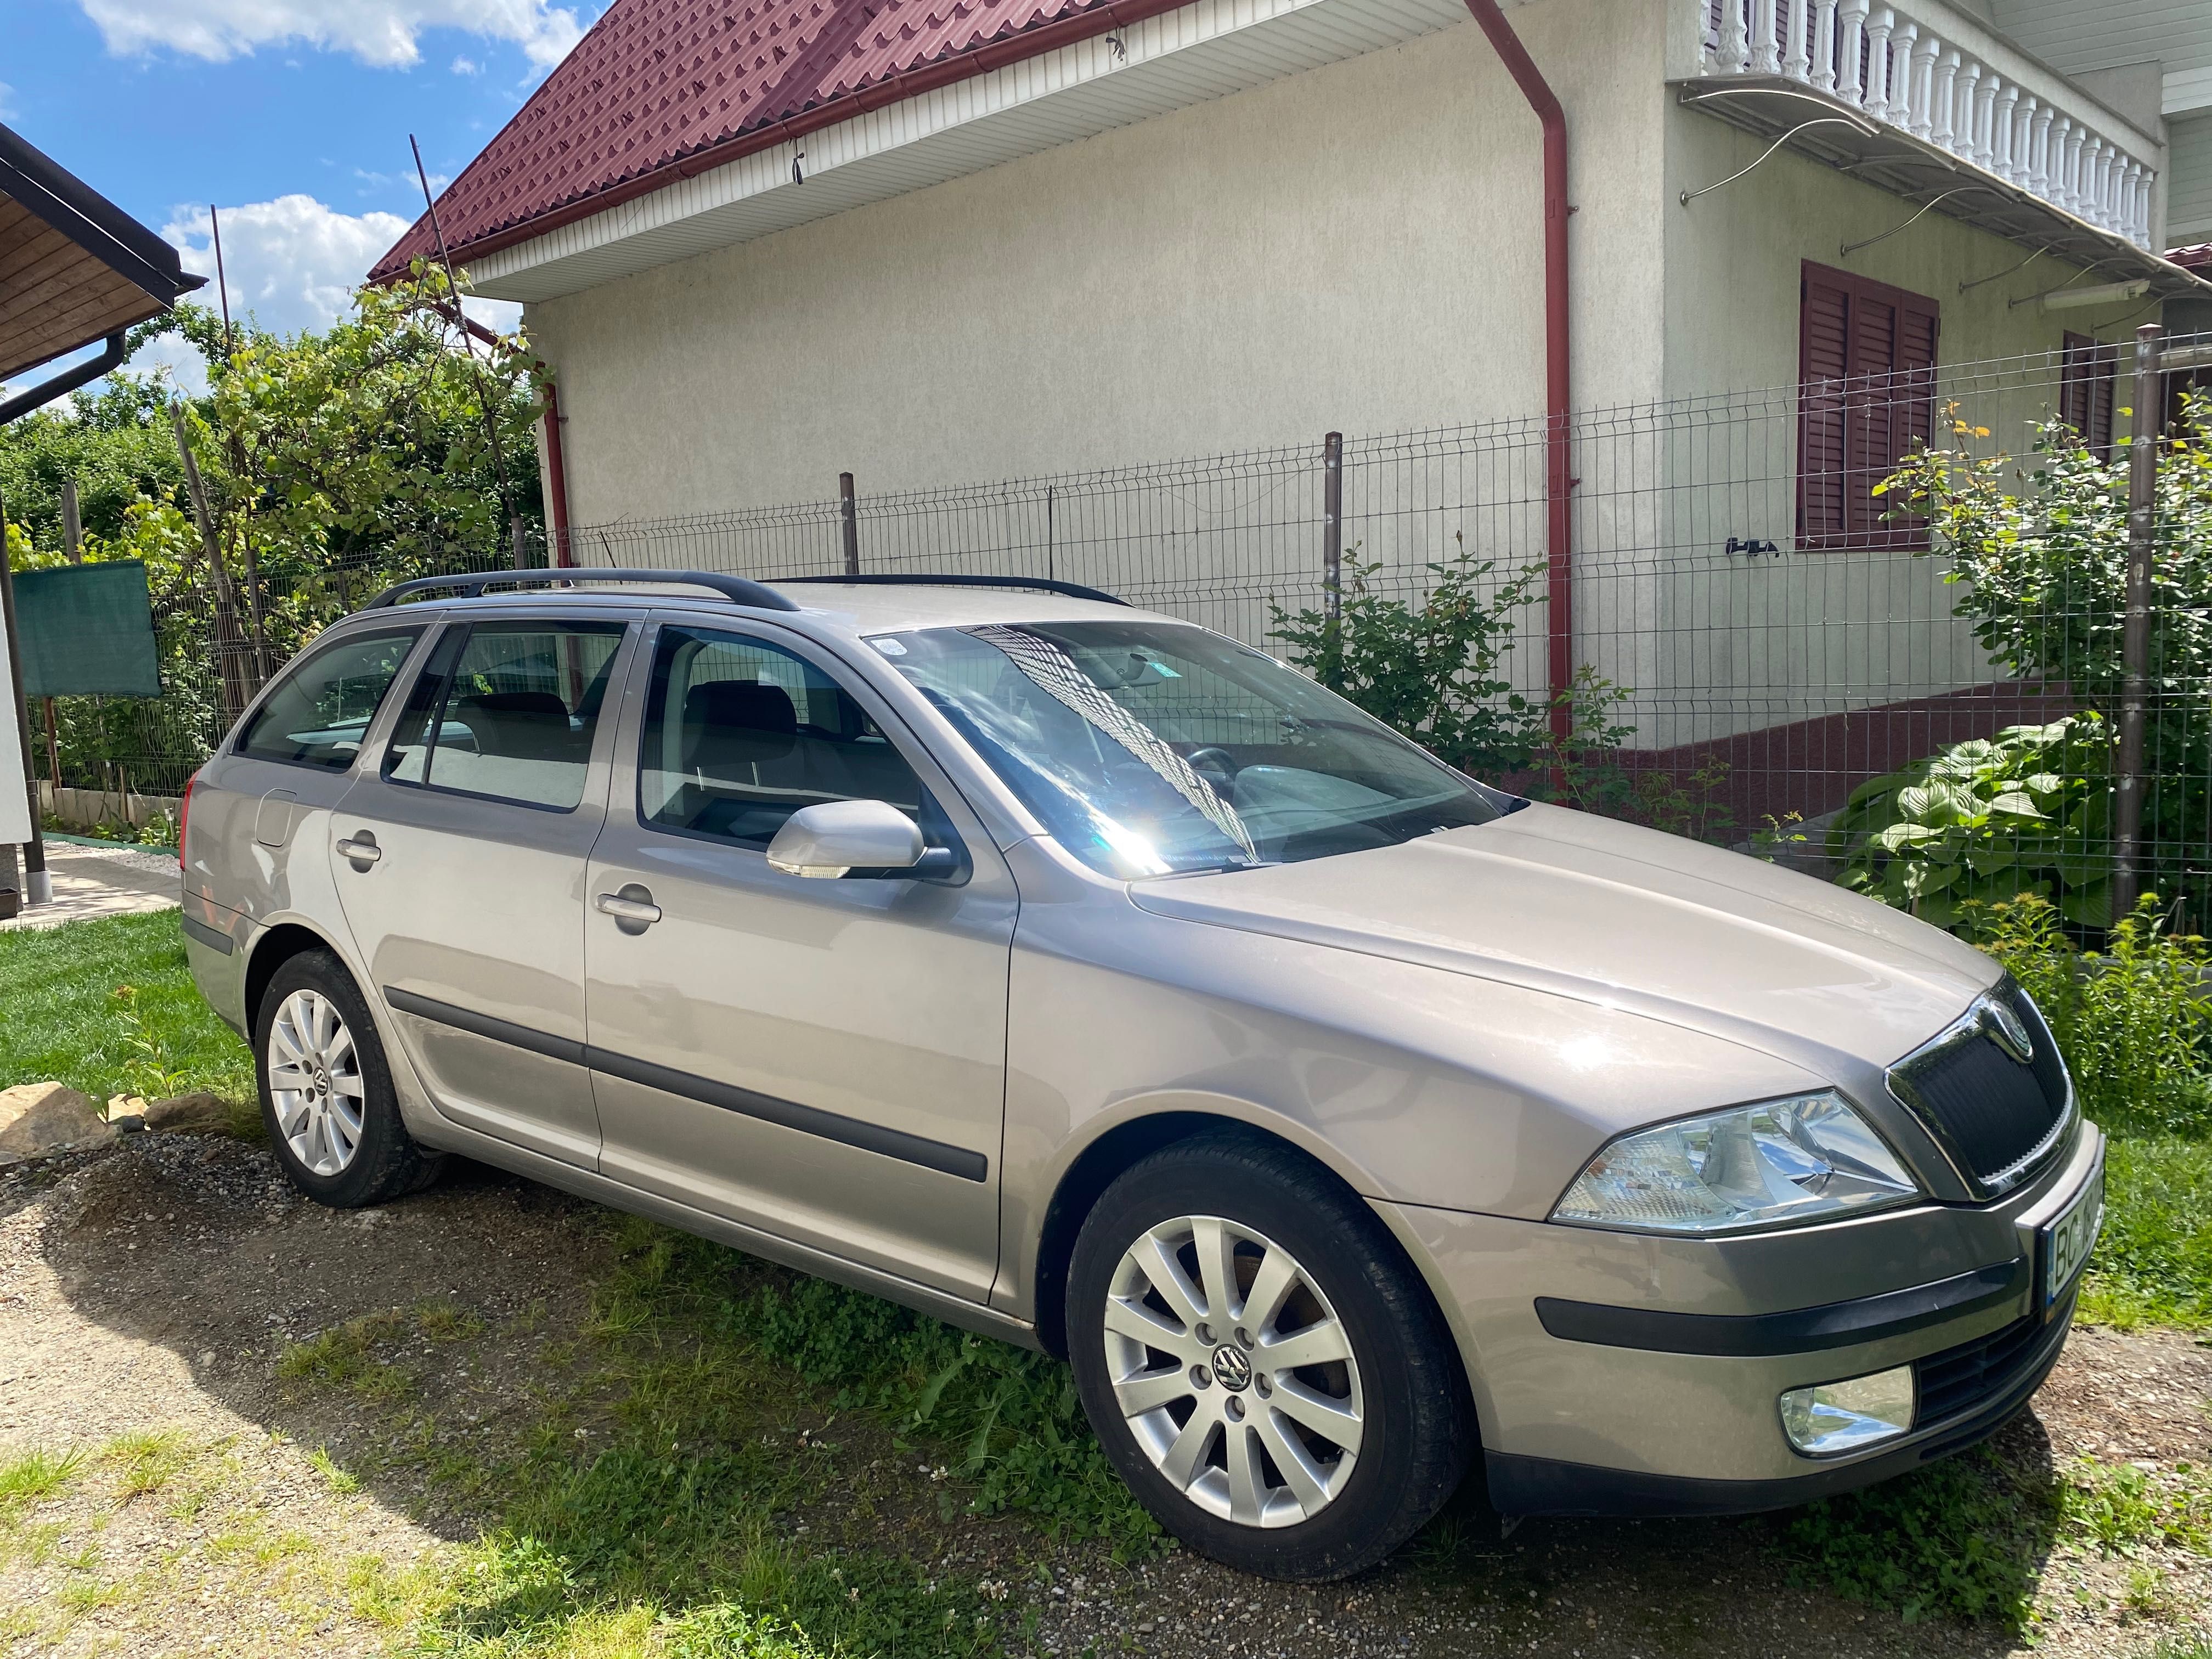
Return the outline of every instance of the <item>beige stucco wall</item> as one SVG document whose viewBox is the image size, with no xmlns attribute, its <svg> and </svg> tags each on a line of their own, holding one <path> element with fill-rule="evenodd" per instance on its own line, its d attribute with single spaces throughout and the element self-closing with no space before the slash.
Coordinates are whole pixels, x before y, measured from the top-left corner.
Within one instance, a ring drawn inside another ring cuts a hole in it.
<svg viewBox="0 0 2212 1659">
<path fill-rule="evenodd" d="M 2078 267 L 2043 258 L 2012 276 L 1960 292 L 1960 286 L 2019 265 L 2029 250 L 1932 210 L 1905 231 L 1846 256 L 1841 246 L 1881 235 L 1913 217 L 1916 205 L 1786 149 L 1736 182 L 1683 206 L 1678 193 L 1711 185 L 1755 161 L 1769 143 L 1694 109 L 1670 106 L 1666 112 L 1667 158 L 1663 212 L 1667 279 L 1665 385 L 1670 398 L 1790 385 L 1797 376 L 1799 279 L 1802 262 L 1809 259 L 1936 300 L 1941 310 L 1940 360 L 1957 364 L 2057 349 L 2068 331 L 2115 338 L 2157 315 L 2138 301 L 2056 314 L 2008 301 L 2058 286 L 2078 274 Z"/>
<path fill-rule="evenodd" d="M 1537 411 L 1542 402 L 1540 183 L 1536 121 L 1472 22 L 800 228 L 528 307 L 528 326 L 560 379 L 573 516 L 583 525 L 823 498 L 849 469 L 865 493 L 1109 465 Z M 1573 116 L 1577 401 L 1644 400 L 1659 393 L 1662 0 L 1542 0 L 1511 15 Z"/>
</svg>

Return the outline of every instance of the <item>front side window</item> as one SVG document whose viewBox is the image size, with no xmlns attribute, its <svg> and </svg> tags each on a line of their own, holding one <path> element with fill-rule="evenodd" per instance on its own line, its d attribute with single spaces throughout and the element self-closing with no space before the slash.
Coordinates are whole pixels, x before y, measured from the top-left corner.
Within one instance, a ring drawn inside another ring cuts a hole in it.
<svg viewBox="0 0 2212 1659">
<path fill-rule="evenodd" d="M 791 813 L 812 804 L 853 799 L 884 800 L 918 821 L 930 845 L 945 845 L 946 827 L 913 769 L 859 702 L 824 671 L 803 658 L 751 636 L 673 626 L 663 628 L 656 651 L 641 755 L 639 811 L 645 822 L 677 832 L 710 836 L 764 850 Z"/>
<path fill-rule="evenodd" d="M 1261 653 L 1193 625 L 1134 621 L 978 625 L 882 635 L 869 641 L 945 715 L 1065 847 L 1101 872 L 1126 878 L 1250 866 L 1392 845 L 1440 830 L 1486 823 L 1514 806 L 1514 799 L 1468 781 L 1338 696 Z"/>
<path fill-rule="evenodd" d="M 341 770 L 351 766 L 379 707 L 422 633 L 419 626 L 349 637 L 307 654 L 288 672 L 240 734 L 235 752 L 255 758 Z"/>
<path fill-rule="evenodd" d="M 568 811 L 580 804 L 597 723 L 626 624 L 617 622 L 562 624 L 526 622 L 474 623 L 449 631 L 417 679 L 384 760 L 384 775 L 392 781 Z"/>
</svg>

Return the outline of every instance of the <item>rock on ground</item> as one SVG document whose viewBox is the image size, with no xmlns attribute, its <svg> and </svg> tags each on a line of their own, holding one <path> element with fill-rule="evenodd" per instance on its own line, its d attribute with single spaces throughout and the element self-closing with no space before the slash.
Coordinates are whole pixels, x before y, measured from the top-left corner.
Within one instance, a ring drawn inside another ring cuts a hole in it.
<svg viewBox="0 0 2212 1659">
<path fill-rule="evenodd" d="M 97 1145 L 112 1138 L 116 1132 L 105 1121 L 89 1097 L 56 1081 L 17 1085 L 0 1091 L 0 1167 Z"/>
</svg>

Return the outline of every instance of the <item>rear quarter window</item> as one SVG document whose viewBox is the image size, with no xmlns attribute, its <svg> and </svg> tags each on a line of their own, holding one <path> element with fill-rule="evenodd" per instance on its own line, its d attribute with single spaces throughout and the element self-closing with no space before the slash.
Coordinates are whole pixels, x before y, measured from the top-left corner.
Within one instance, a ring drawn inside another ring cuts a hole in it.
<svg viewBox="0 0 2212 1659">
<path fill-rule="evenodd" d="M 341 771 L 353 765 L 368 727 L 422 632 L 418 626 L 351 636 L 313 651 L 289 668 L 242 731 L 234 752 L 255 758 Z"/>
</svg>

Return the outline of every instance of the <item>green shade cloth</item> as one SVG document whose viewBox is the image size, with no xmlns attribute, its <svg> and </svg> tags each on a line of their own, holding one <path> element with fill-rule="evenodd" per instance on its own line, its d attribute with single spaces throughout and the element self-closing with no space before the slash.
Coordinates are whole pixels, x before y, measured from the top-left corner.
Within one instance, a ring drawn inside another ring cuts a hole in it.
<svg viewBox="0 0 2212 1659">
<path fill-rule="evenodd" d="M 14 577 L 25 695 L 31 697 L 88 695 L 159 696 L 162 690 L 145 567 L 141 561 L 118 561 L 18 573 Z"/>
</svg>

